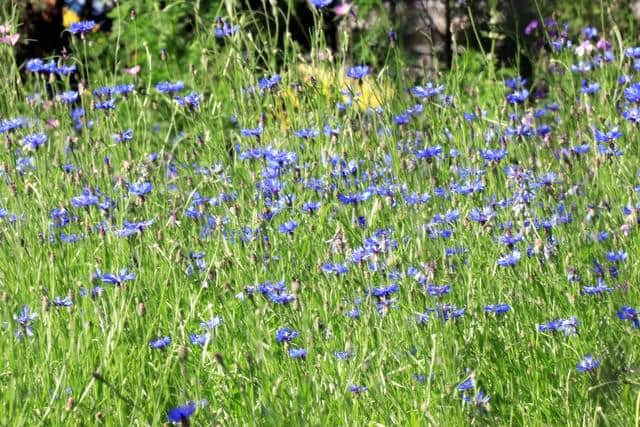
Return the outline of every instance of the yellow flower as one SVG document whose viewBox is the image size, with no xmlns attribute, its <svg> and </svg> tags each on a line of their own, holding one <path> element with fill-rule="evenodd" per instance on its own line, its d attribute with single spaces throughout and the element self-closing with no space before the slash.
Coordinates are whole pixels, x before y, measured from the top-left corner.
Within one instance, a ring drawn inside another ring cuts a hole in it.
<svg viewBox="0 0 640 427">
<path fill-rule="evenodd" d="M 80 19 L 79 15 L 72 10 L 66 7 L 63 7 L 63 25 L 65 28 L 69 28 L 72 24 L 80 21 Z"/>
</svg>

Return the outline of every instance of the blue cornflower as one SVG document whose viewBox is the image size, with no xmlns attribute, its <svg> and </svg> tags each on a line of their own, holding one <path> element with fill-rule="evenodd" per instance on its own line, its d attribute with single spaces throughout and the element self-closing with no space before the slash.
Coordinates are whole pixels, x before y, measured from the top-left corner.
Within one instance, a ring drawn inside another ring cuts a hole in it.
<svg viewBox="0 0 640 427">
<path fill-rule="evenodd" d="M 486 395 L 481 391 L 479 390 L 474 398 L 467 396 L 463 396 L 463 403 L 469 403 L 483 411 L 486 411 L 486 406 L 489 402 L 490 396 Z"/>
<path fill-rule="evenodd" d="M 332 0 L 311 0 L 312 5 L 317 8 L 323 8 L 328 6 L 334 1 Z"/>
<path fill-rule="evenodd" d="M 616 252 L 615 251 L 611 251 L 607 252 L 607 259 L 611 262 L 623 262 L 627 260 L 628 256 L 627 252 L 621 250 Z"/>
<path fill-rule="evenodd" d="M 493 305 L 486 305 L 484 308 L 485 312 L 490 313 L 502 314 L 506 313 L 511 310 L 511 307 L 507 304 L 497 304 Z"/>
<path fill-rule="evenodd" d="M 196 406 L 193 402 L 189 402 L 185 405 L 174 408 L 171 408 L 168 412 L 168 421 L 174 423 L 180 423 L 183 425 L 188 425 L 188 418 L 196 411 Z"/>
<path fill-rule="evenodd" d="M 238 25 L 233 25 L 233 26 L 226 22 L 222 20 L 222 19 L 219 15 L 216 19 L 216 27 L 214 31 L 215 37 L 220 38 L 228 37 L 234 34 L 238 31 Z"/>
<path fill-rule="evenodd" d="M 56 296 L 53 301 L 53 305 L 57 307 L 69 307 L 73 305 L 73 300 L 69 297 L 65 297 L 64 299 L 59 296 Z"/>
<path fill-rule="evenodd" d="M 591 355 L 586 355 L 582 361 L 578 363 L 577 367 L 577 371 L 582 372 L 590 372 L 594 370 L 599 366 L 600 366 L 601 362 L 600 360 L 596 359 Z"/>
<path fill-rule="evenodd" d="M 33 321 L 38 317 L 37 313 L 31 311 L 28 305 L 24 305 L 20 311 L 18 315 L 14 315 L 14 321 L 18 324 L 15 334 L 16 338 L 22 339 L 26 333 L 27 336 L 33 336 Z"/>
<path fill-rule="evenodd" d="M 617 312 L 617 316 L 622 320 L 627 320 L 632 322 L 634 329 L 638 329 L 640 326 L 640 309 L 635 309 L 631 307 L 626 306 L 622 306 L 620 310 Z"/>
<path fill-rule="evenodd" d="M 291 220 L 284 223 L 279 226 L 279 232 L 284 234 L 288 234 L 292 235 L 298 225 L 299 224 L 295 221 Z"/>
<path fill-rule="evenodd" d="M 399 288 L 397 284 L 395 283 L 394 283 L 386 287 L 374 288 L 373 288 L 371 292 L 375 297 L 380 298 L 385 298 L 389 296 L 394 293 L 398 292 Z"/>
<path fill-rule="evenodd" d="M 433 283 L 430 283 L 427 287 L 427 293 L 430 295 L 434 297 L 440 297 L 449 293 L 450 293 L 450 285 L 448 285 L 438 286 Z"/>
<path fill-rule="evenodd" d="M 76 207 L 86 207 L 96 205 L 99 203 L 99 197 L 92 195 L 88 189 L 85 189 L 82 195 L 71 198 L 71 204 Z"/>
<path fill-rule="evenodd" d="M 349 271 L 347 266 L 344 265 L 339 263 L 332 264 L 330 263 L 324 263 L 322 267 L 323 271 L 327 272 L 328 273 L 334 273 L 339 275 L 347 273 Z"/>
<path fill-rule="evenodd" d="M 152 191 L 153 187 L 152 183 L 146 182 L 141 183 L 131 184 L 129 186 L 129 193 L 134 196 L 143 197 L 147 194 Z"/>
<path fill-rule="evenodd" d="M 205 322 L 200 322 L 200 325 L 203 329 L 208 330 L 213 330 L 215 329 L 223 323 L 223 321 L 222 317 L 218 316 L 214 316 L 213 318 Z"/>
<path fill-rule="evenodd" d="M 466 390 L 473 389 L 474 388 L 474 384 L 472 378 L 468 378 L 457 386 L 456 389 L 460 391 L 464 391 Z"/>
<path fill-rule="evenodd" d="M 322 205 L 320 202 L 308 201 L 310 202 L 305 202 L 302 206 L 302 210 L 307 213 L 312 214 L 319 209 Z"/>
<path fill-rule="evenodd" d="M 579 322 L 576 316 L 571 317 L 566 319 L 559 319 L 542 324 L 539 325 L 538 330 L 541 332 L 552 332 L 559 331 L 563 332 L 565 337 L 572 335 L 576 335 L 578 332 Z"/>
<path fill-rule="evenodd" d="M 25 147 L 32 150 L 36 150 L 42 145 L 47 142 L 48 138 L 44 133 L 29 135 L 24 137 L 22 142 Z"/>
<path fill-rule="evenodd" d="M 357 66 L 349 68 L 346 74 L 349 78 L 361 80 L 364 77 L 369 74 L 369 67 L 365 65 L 361 66 Z"/>
<path fill-rule="evenodd" d="M 73 103 L 77 101 L 79 97 L 79 93 L 76 91 L 71 90 L 73 91 L 67 91 L 62 93 L 60 97 L 61 101 L 65 103 Z"/>
<path fill-rule="evenodd" d="M 276 74 L 268 78 L 266 77 L 261 78 L 259 82 L 258 81 L 258 86 L 260 90 L 267 90 L 271 89 L 277 85 L 282 79 L 280 75 Z"/>
<path fill-rule="evenodd" d="M 335 357 L 340 360 L 347 360 L 354 354 L 348 351 L 337 351 L 333 353 Z"/>
<path fill-rule="evenodd" d="M 157 83 L 155 87 L 157 91 L 161 93 L 165 93 L 178 92 L 184 89 L 184 84 L 182 81 L 178 81 L 174 83 L 168 81 L 164 81 L 164 82 Z"/>
<path fill-rule="evenodd" d="M 598 295 L 604 293 L 608 293 L 612 291 L 612 288 L 606 286 L 605 282 L 600 278 L 598 280 L 598 285 L 594 286 L 584 286 L 582 289 L 581 293 L 585 295 Z"/>
<path fill-rule="evenodd" d="M 155 339 L 157 340 L 152 340 L 149 342 L 149 346 L 156 349 L 162 349 L 170 345 L 171 341 L 170 337 L 167 336 L 163 338 L 162 337 Z"/>
<path fill-rule="evenodd" d="M 351 385 L 350 388 L 349 388 L 352 393 L 357 396 L 363 393 L 368 391 L 368 389 L 367 387 L 362 385 L 354 384 L 355 385 Z"/>
<path fill-rule="evenodd" d="M 119 143 L 123 142 L 130 141 L 133 139 L 133 130 L 131 129 L 127 129 L 127 130 L 123 132 L 119 132 L 118 134 L 114 135 L 113 134 L 113 138 L 114 142 Z"/>
<path fill-rule="evenodd" d="M 430 147 L 426 147 L 423 149 L 414 151 L 414 155 L 418 158 L 422 158 L 431 159 L 435 157 L 439 157 L 442 153 L 442 149 L 441 145 L 438 145 Z"/>
<path fill-rule="evenodd" d="M 517 264 L 519 261 L 521 257 L 521 252 L 517 249 L 516 249 L 511 253 L 506 255 L 498 259 L 496 263 L 500 266 L 503 267 L 513 266 Z"/>
<path fill-rule="evenodd" d="M 610 142 L 623 136 L 623 132 L 619 132 L 619 126 L 614 126 L 608 130 L 602 131 L 598 129 L 594 129 L 594 135 L 597 142 L 602 143 Z"/>
<path fill-rule="evenodd" d="M 410 119 L 409 115 L 406 113 L 401 114 L 396 116 L 394 116 L 393 120 L 395 124 L 401 125 L 409 123 Z"/>
<path fill-rule="evenodd" d="M 281 343 L 284 342 L 290 342 L 294 339 L 299 335 L 298 331 L 288 327 L 284 327 L 286 328 L 281 328 L 277 330 L 275 335 L 277 342 Z"/>
<path fill-rule="evenodd" d="M 311 139 L 315 138 L 319 135 L 319 131 L 318 130 L 314 130 L 307 128 L 303 129 L 301 129 L 294 132 L 294 136 L 305 139 Z"/>
<path fill-rule="evenodd" d="M 115 109 L 115 104 L 116 98 L 112 98 L 103 102 L 99 102 L 95 104 L 95 109 L 106 110 L 111 110 Z"/>
<path fill-rule="evenodd" d="M 596 82 L 592 83 L 590 83 L 583 79 L 581 88 L 581 92 L 585 94 L 594 94 L 600 91 L 600 84 Z"/>
<path fill-rule="evenodd" d="M 297 349 L 293 348 L 289 350 L 289 355 L 291 358 L 300 359 L 305 359 L 307 355 L 307 350 L 303 348 Z"/>
<path fill-rule="evenodd" d="M 632 85 L 624 89 L 624 95 L 626 100 L 630 102 L 636 103 L 640 103 L 640 83 L 633 83 Z"/>
<path fill-rule="evenodd" d="M 419 85 L 414 87 L 411 91 L 414 96 L 421 98 L 429 98 L 439 94 L 444 90 L 445 86 L 444 85 L 434 86 L 433 82 L 429 82 L 424 86 Z"/>
<path fill-rule="evenodd" d="M 102 274 L 98 272 L 95 276 L 100 279 L 102 283 L 112 284 L 117 286 L 121 284 L 126 281 L 131 281 L 135 279 L 135 273 L 129 272 L 126 268 L 122 268 L 119 273 L 115 274 Z"/>
<path fill-rule="evenodd" d="M 521 88 L 522 88 L 526 85 L 527 81 L 527 79 L 525 79 L 520 76 L 513 77 L 515 78 L 505 80 L 505 85 L 514 90 Z"/>
<path fill-rule="evenodd" d="M 519 103 L 523 103 L 529 96 L 529 91 L 526 89 L 521 89 L 523 90 L 518 90 L 511 93 L 507 95 L 507 101 L 514 104 Z"/>
<path fill-rule="evenodd" d="M 200 102 L 203 98 L 203 95 L 193 91 L 189 95 L 182 97 L 177 95 L 174 99 L 179 105 L 193 109 L 198 109 Z"/>
<path fill-rule="evenodd" d="M 73 34 L 83 34 L 87 32 L 91 31 L 95 28 L 96 24 L 96 22 L 92 20 L 89 20 L 85 21 L 75 22 L 69 27 L 69 31 Z"/>
<path fill-rule="evenodd" d="M 192 344 L 197 345 L 204 346 L 209 342 L 210 338 L 210 334 L 211 333 L 207 332 L 203 334 L 195 334 L 191 333 L 190 336 L 190 340 Z"/>
</svg>

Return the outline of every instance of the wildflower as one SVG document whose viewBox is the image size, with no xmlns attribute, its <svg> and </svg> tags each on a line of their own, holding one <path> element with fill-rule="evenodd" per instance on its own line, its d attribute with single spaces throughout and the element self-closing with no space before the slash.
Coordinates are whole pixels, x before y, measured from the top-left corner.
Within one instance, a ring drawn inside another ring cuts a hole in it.
<svg viewBox="0 0 640 427">
<path fill-rule="evenodd" d="M 24 333 L 25 334 L 30 337 L 34 335 L 33 332 L 33 324 L 34 320 L 38 317 L 37 313 L 31 311 L 28 305 L 24 305 L 17 316 L 14 314 L 14 320 L 18 325 L 15 334 L 16 338 L 20 339 L 24 337 Z"/>
<path fill-rule="evenodd" d="M 619 131 L 619 126 L 614 126 L 609 130 L 601 131 L 598 129 L 594 129 L 594 133 L 596 141 L 600 143 L 604 143 L 612 141 L 619 138 L 624 135 Z"/>
<path fill-rule="evenodd" d="M 474 398 L 467 396 L 463 396 L 463 403 L 468 403 L 482 410 L 482 411 L 486 411 L 486 407 L 488 404 L 491 396 L 486 395 L 481 391 L 479 390 Z"/>
<path fill-rule="evenodd" d="M 523 90 L 518 90 L 511 93 L 507 95 L 507 101 L 511 103 L 516 104 L 523 103 L 529 96 L 529 91 L 526 89 L 521 89 Z"/>
<path fill-rule="evenodd" d="M 129 185 L 129 193 L 134 196 L 143 197 L 147 194 L 152 191 L 153 187 L 152 183 L 144 182 L 142 183 L 133 184 Z"/>
<path fill-rule="evenodd" d="M 626 100 L 633 103 L 640 103 L 640 83 L 633 83 L 632 85 L 624 89 L 624 95 Z"/>
<path fill-rule="evenodd" d="M 596 359 L 591 355 L 586 355 L 582 361 L 578 363 L 577 367 L 577 371 L 582 372 L 590 372 L 594 370 L 599 366 L 600 366 L 601 362 L 600 360 Z"/>
<path fill-rule="evenodd" d="M 64 103 L 70 104 L 71 103 L 75 103 L 79 98 L 79 93 L 76 91 L 71 90 L 73 91 L 67 91 L 62 93 L 60 97 L 61 101 Z"/>
<path fill-rule="evenodd" d="M 291 358 L 298 359 L 305 359 L 307 355 L 307 350 L 303 348 L 299 349 L 297 349 L 293 348 L 289 350 L 289 355 Z"/>
<path fill-rule="evenodd" d="M 210 340 L 210 334 L 211 333 L 207 332 L 203 334 L 195 334 L 191 333 L 190 336 L 190 340 L 192 344 L 201 346 L 205 346 Z"/>
<path fill-rule="evenodd" d="M 542 324 L 539 325 L 538 330 L 541 332 L 552 332 L 559 331 L 563 332 L 565 337 L 572 335 L 576 335 L 578 332 L 579 322 L 576 316 L 571 317 L 566 319 L 559 319 Z"/>
<path fill-rule="evenodd" d="M 279 232 L 285 234 L 293 235 L 294 232 L 298 224 L 296 221 L 291 220 L 284 223 L 279 226 Z"/>
<path fill-rule="evenodd" d="M 69 297 L 64 298 L 64 299 L 59 296 L 56 296 L 53 301 L 53 305 L 57 307 L 69 307 L 73 305 L 73 300 Z"/>
<path fill-rule="evenodd" d="M 157 349 L 162 349 L 168 346 L 171 342 L 171 338 L 167 336 L 163 338 L 161 337 L 156 339 L 149 342 L 150 347 Z"/>
<path fill-rule="evenodd" d="M 204 96 L 193 91 L 188 95 L 184 97 L 178 96 L 177 95 L 174 99 L 179 105 L 193 109 L 198 109 L 200 102 Z"/>
<path fill-rule="evenodd" d="M 214 31 L 215 37 L 220 38 L 228 37 L 234 34 L 238 31 L 238 25 L 233 25 L 233 26 L 226 22 L 222 20 L 222 19 L 219 15 L 216 19 L 216 27 Z"/>
<path fill-rule="evenodd" d="M 334 273 L 338 275 L 344 274 L 348 272 L 348 267 L 342 264 L 337 263 L 335 264 L 328 263 L 324 263 L 322 267 L 323 271 L 327 272 L 328 273 Z"/>
<path fill-rule="evenodd" d="M 350 391 L 356 396 L 360 396 L 359 395 L 368 391 L 368 389 L 367 387 L 362 385 L 354 384 L 349 387 Z"/>
<path fill-rule="evenodd" d="M 617 252 L 613 251 L 611 251 L 607 252 L 607 259 L 611 262 L 623 262 L 627 260 L 628 256 L 627 252 L 621 250 Z"/>
<path fill-rule="evenodd" d="M 612 288 L 608 287 L 600 277 L 598 280 L 598 285 L 594 286 L 584 286 L 582 289 L 581 293 L 584 295 L 598 295 L 603 293 L 607 293 L 612 291 Z"/>
<path fill-rule="evenodd" d="M 640 309 L 635 309 L 631 307 L 626 306 L 622 306 L 620 310 L 617 312 L 617 316 L 622 320 L 627 320 L 631 322 L 635 330 L 640 327 Z"/>
<path fill-rule="evenodd" d="M 119 273 L 115 274 L 100 274 L 99 271 L 96 276 L 100 279 L 102 283 L 112 284 L 118 286 L 127 281 L 131 281 L 135 279 L 135 273 L 129 272 L 126 268 L 122 268 Z"/>
<path fill-rule="evenodd" d="M 216 329 L 219 325 L 221 325 L 223 321 L 222 317 L 218 316 L 216 316 L 212 318 L 212 319 L 205 322 L 200 322 L 200 326 L 204 329 L 208 330 L 212 330 Z"/>
<path fill-rule="evenodd" d="M 584 80 L 582 82 L 581 92 L 585 94 L 594 94 L 600 91 L 600 84 L 596 82 L 592 83 L 586 82 L 588 81 Z"/>
<path fill-rule="evenodd" d="M 410 92 L 415 96 L 421 98 L 430 98 L 441 93 L 445 89 L 444 85 L 434 86 L 432 82 L 428 82 L 424 87 L 419 85 L 414 87 Z"/>
<path fill-rule="evenodd" d="M 334 351 L 334 356 L 339 360 L 348 360 L 353 354 L 353 353 L 346 351 L 336 351 L 335 353 Z"/>
<path fill-rule="evenodd" d="M 521 257 L 521 252 L 517 249 L 516 249 L 511 253 L 506 255 L 498 259 L 496 263 L 500 266 L 503 267 L 513 266 L 517 264 L 519 261 Z"/>
<path fill-rule="evenodd" d="M 311 0 L 312 5 L 315 7 L 319 9 L 329 6 L 333 1 L 334 0 Z"/>
<path fill-rule="evenodd" d="M 28 135 L 24 137 L 22 142 L 25 147 L 32 150 L 36 150 L 42 145 L 47 142 L 48 138 L 45 134 L 41 133 L 39 134 Z"/>
<path fill-rule="evenodd" d="M 433 283 L 430 283 L 427 288 L 427 293 L 432 296 L 435 297 L 440 297 L 449 293 L 450 293 L 450 285 L 448 285 L 438 286 Z"/>
<path fill-rule="evenodd" d="M 178 81 L 174 83 L 172 83 L 168 81 L 164 81 L 164 82 L 157 83 L 155 87 L 157 91 L 161 93 L 165 93 L 178 92 L 184 89 L 184 84 L 182 81 Z"/>
<path fill-rule="evenodd" d="M 468 378 L 457 386 L 456 389 L 460 391 L 464 391 L 469 389 L 473 389 L 474 388 L 474 384 L 472 378 Z"/>
<path fill-rule="evenodd" d="M 299 335 L 298 331 L 288 327 L 284 328 L 281 328 L 277 330 L 275 336 L 278 343 L 289 342 L 290 342 L 294 339 Z"/>
<path fill-rule="evenodd" d="M 511 307 L 507 304 L 497 304 L 493 305 L 486 305 L 484 308 L 485 312 L 488 313 L 502 314 L 506 313 L 511 310 Z"/>
<path fill-rule="evenodd" d="M 277 85 L 282 79 L 282 77 L 278 74 L 276 74 L 268 78 L 266 77 L 261 78 L 259 82 L 258 81 L 258 86 L 260 90 L 267 90 L 271 89 Z"/>
<path fill-rule="evenodd" d="M 357 66 L 349 68 L 347 72 L 347 77 L 360 80 L 364 77 L 369 74 L 369 67 L 365 65 L 363 66 Z"/>
<path fill-rule="evenodd" d="M 73 34 L 81 34 L 81 35 L 85 33 L 93 30 L 96 26 L 96 22 L 92 20 L 75 22 L 69 27 L 69 31 Z"/>
<path fill-rule="evenodd" d="M 192 402 L 187 402 L 187 404 L 178 407 L 172 408 L 168 412 L 168 421 L 172 423 L 181 423 L 184 425 L 188 425 L 188 420 L 190 416 L 194 413 L 196 409 L 196 405 Z"/>
</svg>

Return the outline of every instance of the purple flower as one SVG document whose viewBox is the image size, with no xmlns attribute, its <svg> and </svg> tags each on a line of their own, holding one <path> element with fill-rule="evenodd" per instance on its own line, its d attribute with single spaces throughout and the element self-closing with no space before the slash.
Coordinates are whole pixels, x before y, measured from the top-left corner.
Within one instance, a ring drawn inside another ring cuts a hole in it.
<svg viewBox="0 0 640 427">
<path fill-rule="evenodd" d="M 537 20 L 533 20 L 525 27 L 524 34 L 528 36 L 532 34 L 538 27 L 539 26 L 539 22 Z"/>
</svg>

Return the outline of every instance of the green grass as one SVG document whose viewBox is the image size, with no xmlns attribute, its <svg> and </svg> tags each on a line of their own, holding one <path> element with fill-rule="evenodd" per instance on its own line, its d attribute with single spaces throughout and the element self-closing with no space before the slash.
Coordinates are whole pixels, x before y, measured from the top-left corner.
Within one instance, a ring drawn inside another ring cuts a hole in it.
<svg viewBox="0 0 640 427">
<path fill-rule="evenodd" d="M 446 107 L 436 97 L 423 101 L 425 110 L 400 127 L 392 118 L 420 101 L 404 91 L 413 85 L 401 53 L 391 49 L 384 67 L 372 70 L 363 87 L 343 75 L 358 60 L 311 61 L 290 45 L 281 66 L 263 49 L 243 32 L 221 42 L 213 37 L 210 26 L 199 27 L 202 59 L 191 64 L 162 61 L 156 51 L 138 59 L 143 71 L 134 79 L 120 70 L 132 64 L 114 55 L 114 70 L 92 67 L 84 76 L 85 46 L 91 55 L 94 33 L 76 40 L 72 58 L 89 88 L 78 101 L 95 125 L 77 132 L 69 114 L 71 108 L 55 97 L 44 103 L 27 103 L 29 94 L 46 98 L 45 80 L 27 72 L 17 85 L 18 71 L 8 47 L 0 44 L 0 118 L 30 117 L 32 126 L 0 134 L 1 206 L 17 218 L 3 217 L 0 229 L 0 347 L 0 425 L 158 425 L 166 422 L 168 409 L 192 401 L 208 401 L 191 417 L 192 425 L 379 425 L 634 425 L 640 420 L 639 333 L 615 315 L 622 305 L 639 306 L 637 213 L 625 218 L 621 207 L 638 203 L 638 149 L 636 127 L 622 118 L 616 106 L 627 109 L 618 76 L 633 73 L 620 45 L 615 44 L 616 60 L 583 76 L 602 85 L 597 95 L 580 94 L 582 75 L 549 73 L 544 66 L 554 62 L 564 68 L 577 61 L 569 51 L 541 55 L 532 84 L 548 88 L 549 98 L 516 106 L 506 103 L 503 78 L 516 76 L 518 70 L 500 70 L 492 81 L 481 57 L 470 50 L 454 58 L 455 68 L 438 80 L 455 102 Z M 284 166 L 280 179 L 294 200 L 269 221 L 260 217 L 267 207 L 256 186 L 267 163 L 263 160 L 241 160 L 236 144 L 243 150 L 266 146 L 297 154 L 299 171 Z M 496 216 L 484 226 L 468 219 L 471 209 L 513 196 L 518 186 L 502 172 L 507 164 L 518 164 L 536 178 L 555 171 L 560 182 L 534 189 L 536 200 L 519 211 L 495 207 Z M 336 154 L 390 185 L 390 195 L 376 195 L 357 205 L 343 205 L 336 196 L 366 190 L 369 184 L 348 185 L 343 179 L 332 179 L 330 157 Z M 490 129 L 501 135 L 512 112 L 529 113 L 554 101 L 560 106 L 537 121 L 551 126 L 551 137 L 483 139 Z M 417 324 L 416 315 L 439 302 L 405 272 L 411 265 L 436 285 L 449 284 L 452 292 L 439 300 L 466 308 L 465 316 L 444 322 L 432 315 L 428 324 Z M 379 229 L 387 229 L 398 245 L 359 264 L 350 264 L 348 274 L 338 276 L 321 271 L 323 262 L 347 263 L 352 253 Z M 580 295 L 583 286 L 597 284 L 592 259 L 608 267 L 607 251 L 626 250 L 630 259 L 618 265 L 619 277 L 604 279 L 614 291 L 603 296 Z M 514 268 L 500 268 L 495 261 L 511 250 L 495 242 L 507 220 L 523 235 L 522 258 Z M 153 87 L 161 79 L 182 80 L 187 89 L 205 95 L 196 111 L 182 107 Z M 266 281 L 284 280 L 296 301 L 281 306 L 260 295 L 242 300 L 235 295 Z M 461 181 L 455 167 L 482 169 L 483 191 L 439 197 L 433 191 Z M 94 110 L 93 88 L 122 83 L 134 83 L 136 91 L 118 100 L 114 111 Z M 592 128 L 605 129 L 604 122 L 619 124 L 624 136 L 614 142 L 625 154 L 618 158 L 599 154 Z M 49 140 L 33 154 L 35 170 L 20 173 L 15 166 L 23 136 L 43 132 Z M 108 216 L 96 207 L 76 208 L 69 202 L 86 187 L 99 188 L 116 203 Z M 399 142 L 415 139 L 416 130 L 425 138 L 421 146 L 442 145 L 443 156 L 431 162 L 397 149 Z M 430 238 L 423 225 L 454 208 L 461 212 L 450 238 Z M 462 403 L 462 392 L 455 387 L 469 377 L 491 400 L 485 411 Z M 574 315 L 580 320 L 578 336 L 538 332 L 538 324 Z M 397 282 L 396 307 L 380 316 L 369 290 Z M 197 209 L 221 222 L 206 236 L 200 235 L 206 220 L 186 216 L 196 194 L 219 200 Z M 354 106 L 338 112 L 342 89 L 363 90 L 380 113 Z M 14 317 L 25 304 L 38 314 L 31 337 L 17 338 Z M 189 333 L 202 333 L 199 323 L 217 315 L 224 319 L 204 348 L 190 343 Z M 108 274 L 127 267 L 136 277 L 120 287 L 91 280 L 96 267 Z M 558 217 L 561 202 L 573 218 L 546 231 L 524 226 L 527 219 Z M 62 207 L 69 211 L 70 224 L 56 230 L 56 243 L 49 243 L 50 211 Z M 156 220 L 154 224 L 126 239 L 115 234 L 124 221 Z M 283 80 L 264 95 L 240 91 L 277 72 Z M 527 256 L 527 245 L 543 244 L 553 236 L 559 244 L 550 256 Z M 485 165 L 477 150 L 505 147 L 509 153 L 500 163 Z M 189 251 L 204 251 L 204 271 L 188 276 Z M 143 200 L 129 195 L 126 184 L 145 181 L 155 186 Z M 589 353 L 603 362 L 593 373 L 578 373 L 575 366 Z M 248 242 L 232 241 L 231 233 L 244 227 L 261 228 L 260 235 Z M 276 329 L 289 326 L 300 332 L 289 346 L 275 342 Z M 404 202 L 401 186 L 409 193 L 430 193 L 431 201 L 414 207 Z M 500 318 L 484 314 L 485 304 L 508 303 L 513 309 Z M 590 152 L 561 160 L 554 153 L 586 142 Z M 255 128 L 264 113 L 264 132 L 259 140 L 241 136 L 239 128 Z M 304 187 L 311 177 L 337 184 L 319 193 Z M 303 140 L 292 134 L 303 127 L 321 130 L 318 138 Z M 58 95 L 73 87 L 69 80 L 57 79 L 48 88 Z M 173 342 L 164 350 L 151 349 L 149 341 L 167 335 Z M 292 236 L 279 233 L 278 226 L 293 218 L 299 224 Z M 111 135 L 133 128 L 133 141 L 117 144 Z M 311 199 L 323 204 L 314 215 L 303 213 L 300 206 Z M 52 306 L 55 295 L 74 299 L 70 308 Z M 289 358 L 289 348 L 307 348 L 306 360 Z M 346 251 L 333 252 L 331 240 L 344 235 Z M 85 235 L 76 243 L 60 242 L 62 232 Z M 342 126 L 337 138 L 322 134 L 323 125 Z M 343 315 L 362 297 L 358 320 Z M 299 63 L 315 63 L 314 80 L 300 70 Z M 597 243 L 588 233 L 611 231 L 610 239 Z M 100 297 L 80 296 L 98 284 L 105 288 Z M 582 282 L 567 282 L 569 267 L 576 267 Z M 446 248 L 465 247 L 469 252 L 446 257 Z M 464 120 L 463 112 L 487 112 L 472 122 Z M 337 360 L 334 351 L 353 351 L 351 360 Z M 369 388 L 357 397 L 348 389 L 355 383 Z M 176 176 L 167 176 L 167 161 L 179 168 Z M 222 202 L 221 194 L 235 194 L 237 199 Z M 459 150 L 460 157 L 448 158 L 449 149 Z M 357 225 L 359 215 L 367 219 L 364 229 Z M 400 280 L 388 277 L 395 270 L 402 273 Z M 382 268 L 372 272 L 370 260 Z M 194 164 L 209 170 L 200 174 Z"/>
</svg>

